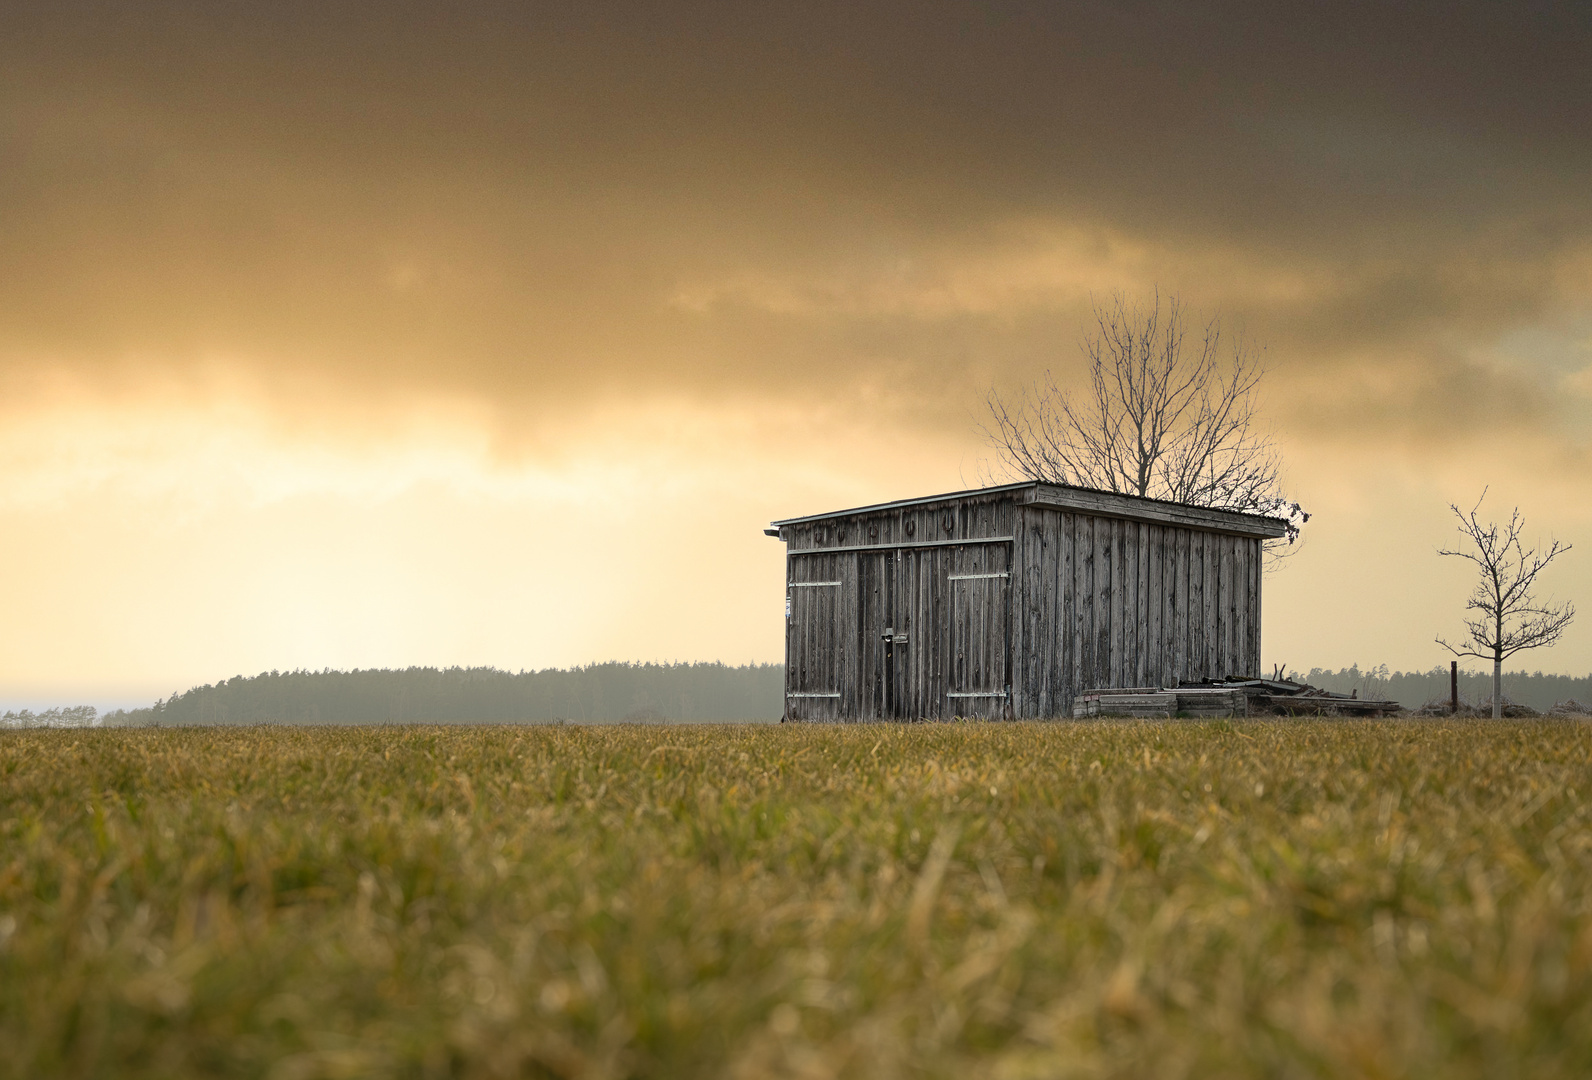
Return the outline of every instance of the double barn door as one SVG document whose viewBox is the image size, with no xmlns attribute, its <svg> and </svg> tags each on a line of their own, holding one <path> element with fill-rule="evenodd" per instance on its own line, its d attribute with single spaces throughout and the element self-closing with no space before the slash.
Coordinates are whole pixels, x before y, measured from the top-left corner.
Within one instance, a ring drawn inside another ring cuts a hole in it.
<svg viewBox="0 0 1592 1080">
<path fill-rule="evenodd" d="M 853 720 L 1007 716 L 1010 698 L 1011 544 L 996 542 L 788 554 L 786 710 L 792 720 Z"/>
</svg>

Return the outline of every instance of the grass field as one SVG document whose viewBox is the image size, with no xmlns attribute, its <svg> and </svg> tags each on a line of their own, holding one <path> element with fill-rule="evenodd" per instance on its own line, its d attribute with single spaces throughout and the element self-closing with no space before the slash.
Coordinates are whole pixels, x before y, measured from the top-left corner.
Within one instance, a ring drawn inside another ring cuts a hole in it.
<svg viewBox="0 0 1592 1080">
<path fill-rule="evenodd" d="M 743 727 L 213 729 L 13 732 L 0 737 L 0 1076 L 551 1077 L 1582 1076 L 1592 1070 L 1592 726 L 1559 722 L 1244 722 L 1240 723 Z"/>
</svg>

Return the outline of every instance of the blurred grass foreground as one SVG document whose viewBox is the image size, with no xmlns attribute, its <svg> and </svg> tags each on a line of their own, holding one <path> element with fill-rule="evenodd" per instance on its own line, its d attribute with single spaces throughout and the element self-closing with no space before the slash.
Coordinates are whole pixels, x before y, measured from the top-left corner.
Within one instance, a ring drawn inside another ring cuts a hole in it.
<svg viewBox="0 0 1592 1080">
<path fill-rule="evenodd" d="M 629 1077 L 1581 1076 L 1592 1070 L 1591 727 L 1573 722 L 1242 722 L 765 727 L 266 728 L 30 731 L 0 733 L 0 1076 Z"/>
</svg>

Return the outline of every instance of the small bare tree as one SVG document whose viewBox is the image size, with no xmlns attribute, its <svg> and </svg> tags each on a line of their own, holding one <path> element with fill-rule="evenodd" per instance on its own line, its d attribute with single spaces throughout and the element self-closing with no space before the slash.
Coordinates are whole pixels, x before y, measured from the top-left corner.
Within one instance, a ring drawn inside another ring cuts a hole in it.
<svg viewBox="0 0 1592 1080">
<path fill-rule="evenodd" d="M 986 403 L 994 426 L 985 433 L 1009 470 L 1029 479 L 1163 499 L 1194 505 L 1283 517 L 1289 521 L 1288 544 L 1292 544 L 1309 515 L 1282 493 L 1279 458 L 1268 436 L 1259 431 L 1255 416 L 1263 365 L 1242 338 L 1225 343 L 1219 321 L 1213 318 L 1191 334 L 1186 309 L 1176 296 L 1163 300 L 1157 291 L 1147 308 L 1132 304 L 1120 293 L 1094 307 L 1096 327 L 1083 338 L 1090 379 L 1089 392 L 1081 401 L 1059 388 L 1048 370 L 1042 387 L 1025 387 L 1013 402 L 992 391 Z"/>
<path fill-rule="evenodd" d="M 1468 515 L 1451 503 L 1451 509 L 1459 520 L 1459 530 L 1470 543 L 1461 549 L 1439 549 L 1439 554 L 1469 560 L 1478 567 L 1480 579 L 1465 607 L 1479 614 L 1464 622 L 1468 637 L 1458 647 L 1439 637 L 1435 641 L 1456 656 L 1492 660 L 1493 666 L 1492 716 L 1496 719 L 1502 716 L 1501 667 L 1504 660 L 1520 651 L 1554 645 L 1574 618 L 1574 606 L 1569 603 L 1557 606 L 1537 602 L 1534 593 L 1536 578 L 1554 558 L 1572 548 L 1553 539 L 1546 548 L 1526 548 L 1519 537 L 1525 525 L 1517 506 L 1504 528 L 1493 522 L 1482 523 L 1477 516 L 1485 491 Z"/>
</svg>

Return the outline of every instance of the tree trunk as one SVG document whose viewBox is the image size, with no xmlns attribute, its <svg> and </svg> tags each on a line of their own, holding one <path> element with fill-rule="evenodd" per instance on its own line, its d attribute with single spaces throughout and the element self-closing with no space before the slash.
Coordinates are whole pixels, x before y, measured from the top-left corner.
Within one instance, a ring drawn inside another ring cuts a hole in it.
<svg viewBox="0 0 1592 1080">
<path fill-rule="evenodd" d="M 1492 715 L 1494 719 L 1502 718 L 1501 683 L 1501 658 L 1495 654 L 1493 670 Z"/>
</svg>

